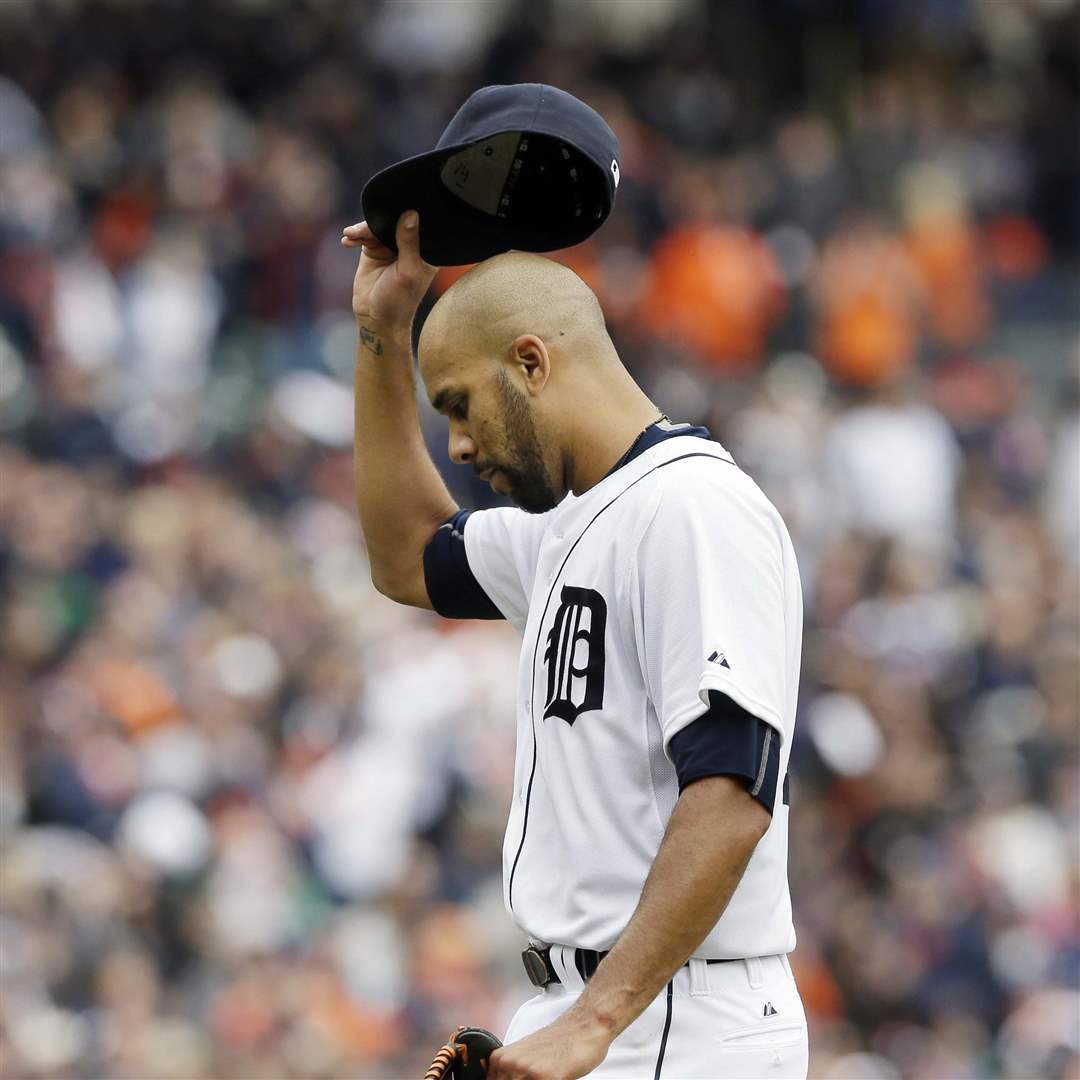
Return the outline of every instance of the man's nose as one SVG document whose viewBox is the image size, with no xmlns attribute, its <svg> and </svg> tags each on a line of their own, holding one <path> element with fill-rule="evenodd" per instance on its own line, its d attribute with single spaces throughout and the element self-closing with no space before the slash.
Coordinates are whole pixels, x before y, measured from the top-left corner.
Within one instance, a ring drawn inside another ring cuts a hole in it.
<svg viewBox="0 0 1080 1080">
<path fill-rule="evenodd" d="M 449 441 L 448 450 L 450 459 L 453 463 L 461 465 L 470 463 L 475 459 L 476 449 L 475 444 L 467 432 L 460 426 L 451 424 L 449 434 Z"/>
</svg>

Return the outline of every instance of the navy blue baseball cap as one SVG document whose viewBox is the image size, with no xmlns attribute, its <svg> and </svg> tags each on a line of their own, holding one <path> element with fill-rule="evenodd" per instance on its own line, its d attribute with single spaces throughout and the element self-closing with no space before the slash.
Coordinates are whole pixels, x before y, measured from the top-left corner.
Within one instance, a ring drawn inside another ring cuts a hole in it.
<svg viewBox="0 0 1080 1080">
<path fill-rule="evenodd" d="M 360 195 L 366 221 L 379 240 L 396 252 L 396 224 L 402 212 L 414 208 L 420 215 L 420 250 L 424 260 L 439 267 L 472 263 L 512 249 L 539 252 L 561 249 L 582 242 L 605 221 L 612 208 L 620 176 L 618 141 L 598 112 L 570 94 L 547 84 L 488 85 L 472 94 L 449 122 L 433 151 L 398 162 L 374 175 Z"/>
</svg>

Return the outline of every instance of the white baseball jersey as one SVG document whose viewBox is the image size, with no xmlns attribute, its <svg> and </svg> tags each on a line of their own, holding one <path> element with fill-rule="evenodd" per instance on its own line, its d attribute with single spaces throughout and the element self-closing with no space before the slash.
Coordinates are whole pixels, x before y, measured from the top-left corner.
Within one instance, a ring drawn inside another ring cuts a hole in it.
<svg viewBox="0 0 1080 1080">
<path fill-rule="evenodd" d="M 705 429 L 661 423 L 640 450 L 581 496 L 570 495 L 543 516 L 503 507 L 465 515 L 463 537 L 469 571 L 493 606 L 524 635 L 518 673 L 515 787 L 504 843 L 504 895 L 513 920 L 535 941 L 606 951 L 613 946 L 634 912 L 680 791 L 670 742 L 722 695 L 764 724 L 760 774 L 746 782 L 759 799 L 768 763 L 772 819 L 723 915 L 694 954 L 702 958 L 726 958 L 786 953 L 795 946 L 786 870 L 788 826 L 786 771 L 795 718 L 802 630 L 801 590 L 794 552 L 784 523 L 764 494 Z M 439 589 L 429 576 L 429 588 L 437 611 Z"/>
</svg>

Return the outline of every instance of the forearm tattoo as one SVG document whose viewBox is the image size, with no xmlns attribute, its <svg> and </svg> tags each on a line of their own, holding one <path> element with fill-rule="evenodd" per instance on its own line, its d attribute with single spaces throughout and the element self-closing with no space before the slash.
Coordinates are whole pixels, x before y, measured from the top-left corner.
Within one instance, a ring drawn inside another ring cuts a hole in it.
<svg viewBox="0 0 1080 1080">
<path fill-rule="evenodd" d="M 376 356 L 383 356 L 383 345 L 380 336 L 361 324 L 359 327 L 359 340 L 361 345 Z"/>
</svg>

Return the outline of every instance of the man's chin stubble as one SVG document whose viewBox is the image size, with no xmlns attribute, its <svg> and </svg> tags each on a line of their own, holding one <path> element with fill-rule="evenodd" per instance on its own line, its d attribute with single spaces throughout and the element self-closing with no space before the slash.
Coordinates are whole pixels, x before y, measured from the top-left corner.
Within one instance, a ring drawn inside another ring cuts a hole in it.
<svg viewBox="0 0 1080 1080">
<path fill-rule="evenodd" d="M 522 493 L 521 485 L 516 478 L 508 478 L 508 496 L 517 507 L 527 513 L 537 515 L 545 513 L 553 509 L 558 504 L 551 492 L 546 490 L 541 492 L 534 489 Z"/>
</svg>

